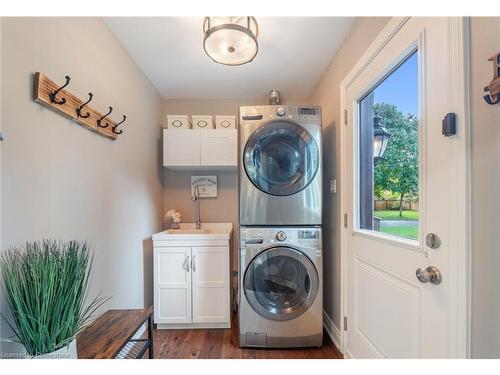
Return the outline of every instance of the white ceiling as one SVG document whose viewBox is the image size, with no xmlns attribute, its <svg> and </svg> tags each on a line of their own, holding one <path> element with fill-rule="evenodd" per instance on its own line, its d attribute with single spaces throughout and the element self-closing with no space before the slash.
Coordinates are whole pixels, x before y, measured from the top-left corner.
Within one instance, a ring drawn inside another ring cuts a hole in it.
<svg viewBox="0 0 500 375">
<path fill-rule="evenodd" d="M 259 49 L 258 55 L 251 63 L 235 67 L 221 65 L 214 62 L 206 55 L 203 49 L 202 17 L 152 17 L 120 18 L 105 18 L 105 21 L 147 76 L 165 98 L 259 98 L 266 97 L 269 90 L 273 88 L 280 89 L 284 99 L 301 99 L 308 98 L 352 27 L 353 17 L 258 17 L 259 31 L 258 41 Z"/>
</svg>

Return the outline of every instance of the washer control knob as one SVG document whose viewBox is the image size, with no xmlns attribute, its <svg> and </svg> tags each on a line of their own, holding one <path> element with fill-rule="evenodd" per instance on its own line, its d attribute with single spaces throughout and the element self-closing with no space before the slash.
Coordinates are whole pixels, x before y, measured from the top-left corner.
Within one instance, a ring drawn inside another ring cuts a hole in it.
<svg viewBox="0 0 500 375">
<path fill-rule="evenodd" d="M 286 114 L 286 109 L 283 107 L 278 107 L 276 110 L 276 112 L 277 116 L 282 117 Z"/>
<path fill-rule="evenodd" d="M 286 238 L 287 237 L 285 232 L 281 231 L 279 231 L 276 235 L 277 240 L 280 241 L 284 241 Z"/>
</svg>

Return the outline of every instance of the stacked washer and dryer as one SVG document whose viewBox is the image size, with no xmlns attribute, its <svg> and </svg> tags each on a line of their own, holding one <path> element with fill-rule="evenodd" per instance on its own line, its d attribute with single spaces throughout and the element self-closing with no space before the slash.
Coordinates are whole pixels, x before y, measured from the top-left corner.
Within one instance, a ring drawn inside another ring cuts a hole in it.
<svg viewBox="0 0 500 375">
<path fill-rule="evenodd" d="M 239 188 L 240 229 L 239 316 L 240 346 L 269 347 L 292 347 L 321 346 L 323 329 L 322 318 L 322 257 L 321 224 L 322 203 L 321 140 L 321 111 L 319 107 L 270 105 L 264 106 L 240 107 L 239 117 L 240 129 L 239 143 L 240 157 Z"/>
</svg>

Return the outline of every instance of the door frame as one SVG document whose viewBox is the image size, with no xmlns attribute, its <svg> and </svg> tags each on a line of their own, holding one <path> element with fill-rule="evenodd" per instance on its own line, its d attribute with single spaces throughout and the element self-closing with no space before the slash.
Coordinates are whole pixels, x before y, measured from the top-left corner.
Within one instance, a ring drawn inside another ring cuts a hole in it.
<svg viewBox="0 0 500 375">
<path fill-rule="evenodd" d="M 456 250 L 457 257 L 450 265 L 456 277 L 454 281 L 457 287 L 452 296 L 453 303 L 456 307 L 456 314 L 455 325 L 457 334 L 450 338 L 451 342 L 455 342 L 452 355 L 456 358 L 470 358 L 470 327 L 471 323 L 470 302 L 470 251 L 471 247 L 470 212 L 471 193 L 470 168 L 470 57 L 469 38 L 470 30 L 468 17 L 450 17 L 450 28 L 450 91 L 455 94 L 449 96 L 449 110 L 457 114 L 457 134 L 452 138 L 456 145 L 456 153 L 453 167 L 456 171 L 458 182 L 458 196 L 464 199 L 456 202 L 459 204 L 457 222 L 461 228 L 451 243 Z M 346 159 L 346 142 L 348 130 L 347 109 L 347 90 L 350 85 L 407 22 L 412 17 L 394 17 L 386 25 L 351 70 L 342 81 L 340 86 L 341 108 L 340 145 L 341 185 L 341 209 L 339 215 L 338 223 L 344 223 L 344 215 L 348 215 L 348 222 L 353 223 L 353 219 L 348 209 L 346 181 L 347 172 Z M 346 358 L 350 357 L 346 349 L 346 334 L 342 321 L 347 315 L 347 241 L 348 229 L 344 226 L 341 235 L 341 296 L 340 307 L 341 313 L 340 342 L 340 349 Z"/>
</svg>

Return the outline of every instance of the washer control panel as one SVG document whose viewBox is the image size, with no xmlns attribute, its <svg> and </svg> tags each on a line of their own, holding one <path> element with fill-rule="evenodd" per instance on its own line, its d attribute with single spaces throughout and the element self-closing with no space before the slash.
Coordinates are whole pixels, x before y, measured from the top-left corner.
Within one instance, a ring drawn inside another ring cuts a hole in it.
<svg viewBox="0 0 500 375">
<path fill-rule="evenodd" d="M 279 241 L 284 241 L 287 237 L 285 232 L 283 231 L 278 231 L 276 235 L 276 239 Z"/>
<path fill-rule="evenodd" d="M 316 227 L 303 228 L 297 227 L 270 227 L 266 228 L 260 227 L 240 227 L 240 242 L 242 247 L 260 247 L 275 244 L 280 244 L 284 243 L 294 245 L 299 245 L 311 248 L 321 248 L 321 229 Z"/>
</svg>

